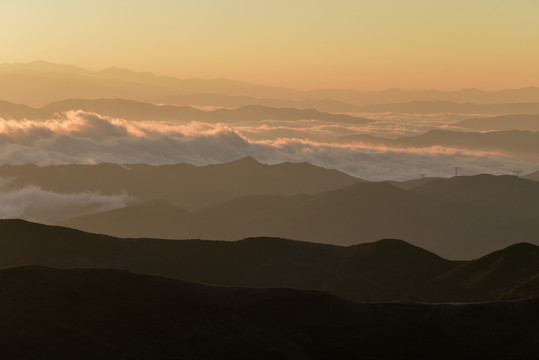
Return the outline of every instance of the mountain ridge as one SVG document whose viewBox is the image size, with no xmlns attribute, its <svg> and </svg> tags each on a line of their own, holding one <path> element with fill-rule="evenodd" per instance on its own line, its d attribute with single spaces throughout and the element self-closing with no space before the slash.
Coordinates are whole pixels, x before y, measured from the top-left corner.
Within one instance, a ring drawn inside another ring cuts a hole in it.
<svg viewBox="0 0 539 360">
<path fill-rule="evenodd" d="M 53 165 L 42 167 L 30 164 L 24 165 L 0 164 L 0 177 L 12 179 L 5 187 L 6 190 L 14 190 L 34 185 L 46 190 L 61 193 L 77 193 L 97 191 L 106 195 L 113 195 L 126 192 L 140 201 L 148 201 L 156 199 L 166 199 L 176 206 L 187 209 L 199 209 L 246 194 L 279 194 L 290 195 L 304 193 L 310 193 L 339 188 L 362 180 L 335 170 L 327 169 L 306 163 L 284 163 L 269 165 L 263 164 L 251 157 L 245 157 L 228 163 L 199 166 L 187 164 L 160 165 L 103 163 L 95 165 Z M 159 184 L 150 188 L 148 184 Z"/>
<path fill-rule="evenodd" d="M 537 299 L 489 303 L 428 305 L 415 303 L 362 304 L 346 301 L 324 292 L 286 289 L 256 289 L 207 286 L 159 277 L 134 274 L 126 271 L 99 269 L 59 269 L 27 266 L 0 270 L 0 285 L 4 295 L 0 300 L 0 314 L 6 327 L 2 327 L 0 339 L 3 354 L 9 358 L 53 357 L 57 359 L 147 359 L 180 357 L 186 359 L 216 358 L 223 359 L 349 359 L 364 358 L 393 359 L 397 357 L 428 359 L 441 357 L 466 359 L 487 358 L 507 358 L 534 359 L 537 350 L 536 335 L 538 331 Z"/>
<path fill-rule="evenodd" d="M 166 226 L 153 226 L 151 221 L 145 222 L 124 216 L 126 210 L 120 209 L 74 218 L 60 224 L 89 231 L 99 231 L 122 237 L 135 237 L 139 234 L 170 238 L 184 238 L 197 237 L 230 240 L 252 236 L 281 237 L 343 245 L 372 241 L 383 238 L 401 238 L 421 247 L 450 258 L 473 258 L 519 241 L 528 241 L 539 244 L 535 231 L 539 200 L 539 184 L 534 181 L 512 176 L 483 175 L 436 179 L 406 190 L 387 183 L 358 183 L 338 189 L 312 194 L 286 196 L 268 195 L 253 195 L 243 196 L 179 216 Z"/>
<path fill-rule="evenodd" d="M 476 260 L 468 261 L 447 260 L 431 252 L 400 240 L 387 239 L 347 247 L 278 238 L 249 238 L 238 241 L 138 239 L 122 239 L 55 226 L 49 226 L 18 220 L 0 220 L 0 230 L 4 235 L 1 239 L 0 267 L 16 266 L 21 264 L 51 266 L 65 268 L 114 268 L 145 274 L 164 276 L 188 281 L 225 286 L 294 288 L 326 291 L 343 298 L 358 301 L 395 301 L 400 300 L 439 301 L 505 300 L 539 290 L 539 284 L 527 274 L 533 273 L 539 264 L 539 247 L 527 243 L 518 246 L 534 249 L 525 253 L 512 251 L 511 246 Z M 486 287 L 478 285 L 474 294 L 459 291 L 462 282 L 471 280 L 488 270 L 497 277 L 503 276 L 504 280 Z M 501 253 L 508 261 L 499 263 L 494 270 L 486 259 Z M 472 269 L 459 278 L 452 276 L 453 272 L 467 266 Z M 444 298 L 436 297 L 440 282 L 446 287 Z M 513 262 L 526 271 L 511 271 Z M 444 277 L 457 280 L 443 282 Z"/>
<path fill-rule="evenodd" d="M 0 101 L 0 115 L 7 118 L 22 119 L 29 115 L 31 120 L 44 120 L 54 117 L 56 114 L 74 110 L 80 110 L 88 112 L 94 112 L 105 116 L 121 118 L 137 121 L 177 121 L 188 122 L 192 121 L 219 122 L 258 121 L 267 120 L 295 120 L 312 119 L 331 122 L 358 124 L 372 122 L 373 120 L 345 114 L 335 114 L 309 109 L 285 108 L 276 108 L 259 105 L 246 105 L 233 109 L 220 109 L 203 111 L 189 106 L 163 105 L 157 105 L 145 102 L 115 98 L 100 98 L 96 99 L 70 99 L 53 102 L 38 108 L 12 103 L 5 101 Z"/>
<path fill-rule="evenodd" d="M 160 96 L 172 96 L 180 94 L 220 93 L 236 96 L 248 96 L 258 98 L 280 98 L 299 101 L 311 98 L 315 100 L 330 99 L 356 106 L 390 103 L 396 101 L 400 102 L 441 100 L 446 101 L 465 102 L 496 103 L 501 101 L 520 102 L 536 101 L 539 94 L 539 87 L 529 87 L 488 92 L 476 89 L 463 89 L 456 91 L 426 90 L 409 90 L 391 89 L 379 91 L 324 89 L 302 91 L 275 86 L 261 85 L 226 79 L 205 80 L 201 79 L 182 79 L 123 69 L 105 69 L 98 71 L 91 71 L 70 65 L 60 65 L 39 61 L 34 63 L 0 64 L 0 80 L 4 85 L 0 92 L 0 97 L 12 101 L 40 105 L 65 98 L 72 97 L 75 89 L 77 97 L 92 98 L 100 96 L 148 100 Z"/>
</svg>

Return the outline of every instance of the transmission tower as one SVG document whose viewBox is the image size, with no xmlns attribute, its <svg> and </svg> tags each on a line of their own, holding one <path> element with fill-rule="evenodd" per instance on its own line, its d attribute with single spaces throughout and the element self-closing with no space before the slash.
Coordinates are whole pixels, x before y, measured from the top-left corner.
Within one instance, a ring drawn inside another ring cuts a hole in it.
<svg viewBox="0 0 539 360">
<path fill-rule="evenodd" d="M 56 157 L 55 153 L 50 152 L 52 153 L 48 154 L 50 155 L 51 161 L 51 165 L 54 166 L 56 165 Z"/>
<path fill-rule="evenodd" d="M 452 170 L 454 171 L 454 176 L 458 176 L 461 169 L 461 167 L 457 166 L 453 167 L 452 166 Z"/>
</svg>

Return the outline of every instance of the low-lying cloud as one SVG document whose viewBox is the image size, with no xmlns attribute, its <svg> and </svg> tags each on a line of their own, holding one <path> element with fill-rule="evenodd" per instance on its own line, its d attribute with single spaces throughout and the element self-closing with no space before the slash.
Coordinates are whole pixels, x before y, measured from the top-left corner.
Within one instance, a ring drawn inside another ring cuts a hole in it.
<svg viewBox="0 0 539 360">
<path fill-rule="evenodd" d="M 134 200 L 132 197 L 126 194 L 111 195 L 111 196 L 93 192 L 79 193 L 57 193 L 44 190 L 36 186 L 29 186 L 15 190 L 0 189 L 0 218 L 4 219 L 9 218 L 19 218 L 46 223 L 53 223 L 77 216 L 98 212 L 110 210 L 123 207 Z"/>
<path fill-rule="evenodd" d="M 132 122 L 121 119 L 114 119 L 80 111 L 74 111 L 64 114 L 60 119 L 41 121 L 13 121 L 0 119 L 0 162 L 17 164 L 30 163 L 42 165 L 73 163 L 89 164 L 103 162 L 128 163 L 168 164 L 185 162 L 200 165 L 226 162 L 249 156 L 267 163 L 277 163 L 286 161 L 299 162 L 304 161 L 328 168 L 334 168 L 367 180 L 381 180 L 390 179 L 403 180 L 418 177 L 421 172 L 431 176 L 450 176 L 452 166 L 462 167 L 462 174 L 491 173 L 512 173 L 515 169 L 527 172 L 537 170 L 538 164 L 519 160 L 496 154 L 439 147 L 424 149 L 396 149 L 345 144 L 337 144 L 331 141 L 335 136 L 359 131 L 356 126 L 305 123 L 299 126 L 287 123 L 245 124 L 231 125 L 194 122 L 185 124 L 176 124 L 161 122 Z M 263 135 L 265 131 L 273 132 L 271 136 Z M 398 132 L 403 131 L 399 126 Z"/>
</svg>

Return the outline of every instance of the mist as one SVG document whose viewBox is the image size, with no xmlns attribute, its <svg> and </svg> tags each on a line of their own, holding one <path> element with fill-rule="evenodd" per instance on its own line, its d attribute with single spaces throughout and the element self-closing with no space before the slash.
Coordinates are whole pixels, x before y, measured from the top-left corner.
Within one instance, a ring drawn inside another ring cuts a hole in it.
<svg viewBox="0 0 539 360">
<path fill-rule="evenodd" d="M 368 146 L 360 144 L 340 144 L 333 141 L 340 135 L 358 132 L 358 125 L 308 124 L 309 130 L 284 124 L 241 124 L 234 126 L 222 123 L 213 124 L 198 122 L 179 124 L 164 122 L 144 121 L 134 122 L 81 111 L 71 111 L 62 114 L 55 119 L 30 121 L 0 120 L 0 162 L 16 164 L 32 163 L 42 166 L 54 164 L 93 164 L 102 162 L 163 164 L 188 163 L 199 165 L 228 162 L 247 156 L 251 156 L 262 162 L 270 164 L 285 162 L 308 162 L 323 167 L 336 169 L 357 177 L 369 180 L 403 180 L 415 178 L 421 173 L 431 176 L 450 176 L 452 166 L 460 166 L 463 176 L 481 173 L 506 174 L 518 169 L 527 172 L 536 170 L 537 163 L 510 158 L 501 154 L 441 147 L 396 149 L 380 146 Z"/>
<path fill-rule="evenodd" d="M 114 195 L 106 195 L 95 192 L 73 193 L 58 193 L 44 190 L 37 186 L 28 186 L 18 189 L 9 189 L 8 186 L 10 179 L 0 178 L 0 219 L 18 218 L 45 223 L 53 223 L 64 220 L 73 216 L 79 216 L 100 211 L 105 211 L 123 207 L 135 200 L 133 197 L 125 193 Z"/>
</svg>

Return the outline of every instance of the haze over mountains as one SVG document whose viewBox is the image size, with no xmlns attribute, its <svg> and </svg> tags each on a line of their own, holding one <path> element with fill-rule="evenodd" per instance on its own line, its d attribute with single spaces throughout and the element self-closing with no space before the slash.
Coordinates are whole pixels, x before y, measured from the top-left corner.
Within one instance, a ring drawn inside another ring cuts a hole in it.
<svg viewBox="0 0 539 360">
<path fill-rule="evenodd" d="M 391 112 L 398 113 L 423 114 L 450 113 L 473 114 L 539 114 L 539 96 L 533 95 L 529 101 L 522 101 L 498 103 L 493 102 L 484 104 L 479 102 L 475 103 L 468 101 L 463 103 L 457 102 L 443 101 L 439 99 L 430 101 L 417 101 L 398 103 L 386 103 L 366 106 L 362 107 L 360 112 L 367 113 Z"/>
<path fill-rule="evenodd" d="M 466 134 L 472 129 L 477 132 L 492 131 L 537 131 L 536 119 L 539 89 L 533 88 L 487 92 L 471 89 L 452 92 L 430 90 L 406 91 L 395 89 L 384 91 L 324 90 L 302 91 L 249 84 L 224 79 L 212 80 L 184 80 L 115 68 L 98 71 L 89 71 L 74 66 L 36 62 L 25 64 L 0 64 L 0 126 L 0 162 L 18 164 L 33 163 L 42 166 L 50 164 L 142 163 L 153 165 L 187 163 L 202 165 L 229 162 L 245 156 L 250 156 L 265 163 L 306 162 L 319 166 L 336 169 L 356 177 L 371 180 L 411 180 L 422 174 L 437 177 L 450 176 L 452 167 L 460 167 L 463 174 L 510 174 L 515 171 L 529 173 L 537 170 L 535 133 Z M 335 142 L 358 134 L 362 135 L 360 141 Z M 474 119 L 482 116 L 503 115 L 489 120 Z"/>
<path fill-rule="evenodd" d="M 232 240 L 252 236 L 271 236 L 344 245 L 387 238 L 400 238 L 446 257 L 460 259 L 480 256 L 504 246 L 523 241 L 539 244 L 539 222 L 537 216 L 539 212 L 539 183 L 514 176 L 479 175 L 470 177 L 464 176 L 431 181 L 406 191 L 388 183 L 359 183 L 344 188 L 311 195 L 282 196 L 256 195 L 245 196 L 193 212 L 181 210 L 165 202 L 154 202 L 78 217 L 61 224 L 87 231 L 127 237 L 199 238 Z"/>
<path fill-rule="evenodd" d="M 33 165 L 0 165 L 0 178 L 8 179 L 2 190 L 6 192 L 14 191 L 31 186 L 36 186 L 45 191 L 60 194 L 95 193 L 108 196 L 114 196 L 124 193 L 132 197 L 133 202 L 147 201 L 165 199 L 178 207 L 190 210 L 203 208 L 242 196 L 252 194 L 282 195 L 311 194 L 339 188 L 353 184 L 361 180 L 335 170 L 330 170 L 304 163 L 284 163 L 272 165 L 261 164 L 251 157 L 246 157 L 233 162 L 199 167 L 188 164 L 153 166 L 142 164 L 115 164 L 107 163 L 95 165 L 63 165 L 40 167 Z"/>
<path fill-rule="evenodd" d="M 317 359 L 452 358 L 536 358 L 539 333 L 539 87 L 486 92 L 472 88 L 458 91 L 416 90 L 357 91 L 329 89 L 305 91 L 219 79 L 179 79 L 115 68 L 96 71 L 39 61 L 26 64 L 0 64 L 0 219 L 0 319 L 0 354 L 8 358 L 34 358 L 54 354 L 56 358 Z M 24 221 L 19 218 L 64 226 L 52 226 Z"/>
<path fill-rule="evenodd" d="M 283 108 L 272 108 L 264 106 L 251 105 L 233 109 L 220 109 L 209 111 L 202 111 L 189 106 L 156 105 L 129 100 L 117 99 L 95 99 L 89 100 L 72 99 L 54 102 L 39 108 L 5 102 L 0 102 L 0 116 L 9 119 L 52 119 L 56 114 L 73 110 L 80 110 L 97 113 L 102 115 L 130 120 L 169 121 L 181 121 L 185 122 L 196 121 L 219 122 L 230 122 L 268 120 L 316 120 L 332 122 L 358 124 L 370 122 L 373 120 L 341 114 L 324 113 L 309 109 Z"/>
<path fill-rule="evenodd" d="M 475 118 L 463 120 L 457 124 L 458 126 L 471 129 L 491 131 L 496 130 L 511 130 L 534 131 L 539 131 L 539 115 L 527 114 L 522 114 L 520 115 L 508 115 L 485 118 Z"/>
<path fill-rule="evenodd" d="M 54 359 L 249 360 L 537 360 L 539 352 L 539 49 L 539 2 L 422 0 L 282 2 L 278 1 L 27 1 L 0 1 L 0 135 L 0 360 Z"/>
<path fill-rule="evenodd" d="M 38 61 L 30 63 L 0 64 L 0 81 L 3 85 L 0 91 L 0 99 L 37 106 L 69 98 L 121 98 L 137 100 L 163 102 L 162 100 L 185 94 L 215 94 L 301 101 L 312 99 L 316 101 L 330 99 L 340 102 L 347 103 L 341 111 L 351 106 L 358 106 L 396 102 L 400 103 L 416 101 L 433 101 L 470 102 L 480 104 L 530 102 L 537 102 L 539 97 L 539 89 L 534 87 L 519 89 L 488 92 L 475 89 L 464 89 L 454 92 L 431 90 L 410 91 L 395 89 L 373 92 L 349 90 L 323 90 L 301 91 L 283 88 L 251 84 L 225 79 L 208 80 L 196 79 L 181 80 L 171 77 L 157 76 L 150 73 L 141 73 L 119 68 L 110 68 L 100 71 L 90 71 L 70 65 L 62 65 Z M 236 104 L 238 106 L 256 103 L 247 98 L 248 102 Z M 216 104 L 211 100 L 207 105 L 211 106 Z M 266 102 L 260 105 L 271 105 Z"/>
<path fill-rule="evenodd" d="M 369 135 L 363 135 L 359 134 L 340 137 L 338 141 L 345 143 L 362 144 L 366 146 L 396 148 L 431 148 L 439 146 L 443 147 L 459 149 L 479 150 L 506 155 L 515 158 L 519 158 L 535 162 L 539 162 L 539 131 L 534 132 L 528 131 L 513 130 L 507 131 L 495 131 L 482 133 L 476 132 L 465 132 L 446 130 L 432 130 L 421 135 L 401 137 L 390 139 L 380 138 Z"/>
</svg>

